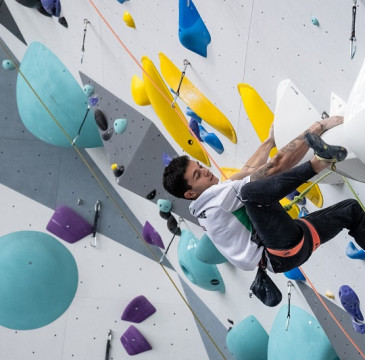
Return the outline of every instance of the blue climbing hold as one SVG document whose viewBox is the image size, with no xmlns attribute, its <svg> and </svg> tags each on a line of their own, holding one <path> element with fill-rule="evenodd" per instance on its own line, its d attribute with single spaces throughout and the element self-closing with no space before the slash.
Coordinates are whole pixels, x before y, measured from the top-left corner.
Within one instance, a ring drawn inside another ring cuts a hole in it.
<svg viewBox="0 0 365 360">
<path fill-rule="evenodd" d="M 60 16 L 61 6 L 61 4 L 59 0 L 41 0 L 41 3 L 44 9 L 51 15 L 58 17 Z"/>
<path fill-rule="evenodd" d="M 190 128 L 194 133 L 198 139 L 198 140 L 202 142 L 203 141 L 201 137 L 200 136 L 199 125 L 197 121 L 194 119 L 192 117 L 189 123 L 189 126 Z"/>
<path fill-rule="evenodd" d="M 295 268 L 291 270 L 283 273 L 288 278 L 292 280 L 299 281 L 304 281 L 306 280 L 304 276 L 300 270 L 299 268 Z"/>
<path fill-rule="evenodd" d="M 346 285 L 342 285 L 339 290 L 339 296 L 341 303 L 344 308 L 351 316 L 357 320 L 363 321 L 365 319 L 364 318 L 360 309 L 360 301 L 356 293 L 355 292 L 350 286 Z"/>
<path fill-rule="evenodd" d="M 201 124 L 202 120 L 201 117 L 200 117 L 193 111 L 188 107 L 186 109 L 186 114 L 196 121 L 197 123 Z"/>
<path fill-rule="evenodd" d="M 234 356 L 236 360 L 267 360 L 267 352 L 269 337 L 267 333 L 261 324 L 254 315 L 250 315 L 232 328 L 227 334 L 226 339 L 227 348 Z"/>
<path fill-rule="evenodd" d="M 192 0 L 179 0 L 179 39 L 182 45 L 188 49 L 202 56 L 207 57 L 207 45 L 211 42 L 211 38 L 209 32 L 194 5 Z"/>
<path fill-rule="evenodd" d="M 168 154 L 164 152 L 162 155 L 162 160 L 165 166 L 168 166 L 172 159 L 173 159 L 172 156 L 171 156 Z"/>
<path fill-rule="evenodd" d="M 197 259 L 205 263 L 210 264 L 220 264 L 226 262 L 227 262 L 227 260 L 217 249 L 209 237 L 205 234 L 203 236 L 197 244 L 195 251 L 195 255 Z"/>
<path fill-rule="evenodd" d="M 359 259 L 364 260 L 365 258 L 365 251 L 362 249 L 357 249 L 352 241 L 350 241 L 346 249 L 346 254 L 349 258 L 354 259 Z"/>
<path fill-rule="evenodd" d="M 309 213 L 309 212 L 305 206 L 302 206 L 298 216 L 300 218 L 307 216 Z"/>
<path fill-rule="evenodd" d="M 182 229 L 177 252 L 179 264 L 185 275 L 193 284 L 210 291 L 218 291 L 224 294 L 225 288 L 224 283 L 222 278 L 216 265 L 207 264 L 198 260 L 195 254 L 195 251 L 198 241 L 191 231 Z"/>
<path fill-rule="evenodd" d="M 118 2 L 122 4 L 126 1 L 129 1 L 127 0 L 117 0 Z"/>
<path fill-rule="evenodd" d="M 199 128 L 200 134 L 201 139 L 205 142 L 211 147 L 219 154 L 222 154 L 224 150 L 223 144 L 221 142 L 217 136 L 213 133 L 209 133 L 205 130 L 203 126 L 199 124 Z"/>
<path fill-rule="evenodd" d="M 120 134 L 125 131 L 125 130 L 127 126 L 127 119 L 123 119 L 125 118 L 121 119 L 116 119 L 114 122 L 114 129 L 116 133 L 116 134 Z"/>
</svg>

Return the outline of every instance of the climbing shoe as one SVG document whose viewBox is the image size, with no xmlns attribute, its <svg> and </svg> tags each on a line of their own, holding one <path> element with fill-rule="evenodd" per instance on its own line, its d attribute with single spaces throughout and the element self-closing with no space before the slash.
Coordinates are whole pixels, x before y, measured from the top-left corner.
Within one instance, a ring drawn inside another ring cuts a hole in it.
<svg viewBox="0 0 365 360">
<path fill-rule="evenodd" d="M 347 151 L 344 147 L 326 144 L 321 138 L 321 137 L 315 134 L 311 133 L 305 133 L 305 140 L 308 146 L 314 150 L 314 153 L 318 160 L 319 160 L 331 163 L 339 162 L 345 160 L 347 155 Z"/>
</svg>

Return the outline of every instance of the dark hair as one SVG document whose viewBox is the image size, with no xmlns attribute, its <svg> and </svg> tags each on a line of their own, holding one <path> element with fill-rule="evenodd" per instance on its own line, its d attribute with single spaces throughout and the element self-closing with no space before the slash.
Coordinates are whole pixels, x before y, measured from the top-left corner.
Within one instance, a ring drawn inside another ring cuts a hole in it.
<svg viewBox="0 0 365 360">
<path fill-rule="evenodd" d="M 166 191 L 167 191 L 174 196 L 180 198 L 185 198 L 184 193 L 192 188 L 187 182 L 184 177 L 189 161 L 189 157 L 185 155 L 172 159 L 168 166 L 165 169 L 163 175 L 163 185 Z"/>
</svg>

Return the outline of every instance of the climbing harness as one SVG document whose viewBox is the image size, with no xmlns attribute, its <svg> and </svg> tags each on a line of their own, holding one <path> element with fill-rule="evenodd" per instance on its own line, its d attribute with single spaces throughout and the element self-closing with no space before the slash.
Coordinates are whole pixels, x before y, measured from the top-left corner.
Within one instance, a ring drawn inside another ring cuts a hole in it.
<svg viewBox="0 0 365 360">
<path fill-rule="evenodd" d="M 351 59 L 353 59 L 356 52 L 356 43 L 355 28 L 356 16 L 357 4 L 357 0 L 355 0 L 353 1 L 352 12 L 352 26 L 350 38 L 351 43 L 350 46 L 350 55 Z"/>
<path fill-rule="evenodd" d="M 176 101 L 180 94 L 180 90 L 183 79 L 185 75 L 186 70 L 188 65 L 191 65 L 189 61 L 186 59 L 184 59 L 183 64 L 184 64 L 184 68 L 182 72 L 179 84 L 177 89 L 175 93 L 174 99 L 171 105 L 173 108 L 176 102 Z"/>
<path fill-rule="evenodd" d="M 97 247 L 96 237 L 97 225 L 99 216 L 99 212 L 101 207 L 101 202 L 98 200 L 97 200 L 94 207 L 95 211 L 93 229 L 91 242 L 90 240 L 90 246 L 95 247 Z"/>
<path fill-rule="evenodd" d="M 294 286 L 292 282 L 290 281 L 287 282 L 288 290 L 288 310 L 286 323 L 285 330 L 288 331 L 290 319 L 291 314 L 290 316 L 291 297 L 291 288 Z"/>
<path fill-rule="evenodd" d="M 185 220 L 181 217 L 179 217 L 178 224 L 175 229 L 172 239 L 170 241 L 166 250 L 163 254 L 159 261 L 160 265 L 161 264 L 167 255 L 167 254 L 172 243 L 175 237 L 178 232 L 179 228 L 180 230 L 180 224 Z"/>
<path fill-rule="evenodd" d="M 85 50 L 85 42 L 87 30 L 87 25 L 91 23 L 85 18 L 84 21 L 85 26 L 83 32 L 83 39 L 81 51 L 81 63 L 83 63 L 84 54 Z"/>
</svg>

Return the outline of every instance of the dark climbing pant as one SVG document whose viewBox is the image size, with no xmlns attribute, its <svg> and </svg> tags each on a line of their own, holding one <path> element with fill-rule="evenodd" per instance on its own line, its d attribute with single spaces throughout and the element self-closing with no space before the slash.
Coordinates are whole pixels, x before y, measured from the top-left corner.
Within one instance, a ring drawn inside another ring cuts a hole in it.
<svg viewBox="0 0 365 360">
<path fill-rule="evenodd" d="M 267 252 L 268 257 L 275 272 L 285 272 L 301 265 L 310 257 L 313 247 L 313 241 L 308 227 L 298 219 L 292 219 L 284 208 L 280 205 L 279 201 L 309 179 L 316 175 L 308 161 L 286 172 L 246 184 L 241 190 L 241 197 L 260 242 L 267 248 L 278 250 L 288 250 L 299 244 L 304 236 L 304 242 L 299 252 L 293 256 L 285 257 L 273 255 Z M 316 228 L 322 244 L 332 239 L 345 228 L 349 230 L 350 234 L 361 248 L 365 249 L 365 213 L 355 199 L 348 199 L 321 210 L 310 213 L 304 218 Z"/>
</svg>

